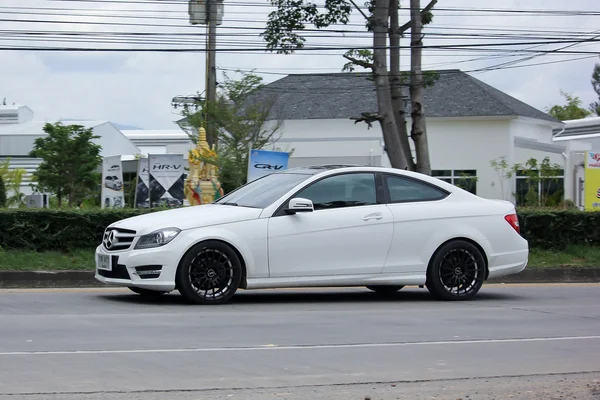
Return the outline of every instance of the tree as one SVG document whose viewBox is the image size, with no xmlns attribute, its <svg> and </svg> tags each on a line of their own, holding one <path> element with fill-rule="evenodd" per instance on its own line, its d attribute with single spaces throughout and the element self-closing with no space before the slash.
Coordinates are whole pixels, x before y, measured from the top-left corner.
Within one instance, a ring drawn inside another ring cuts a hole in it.
<svg viewBox="0 0 600 400">
<path fill-rule="evenodd" d="M 422 70 L 422 32 L 423 24 L 420 6 L 420 0 L 410 0 L 411 10 L 411 76 L 410 87 L 411 109 L 411 119 L 412 123 L 411 136 L 415 144 L 415 151 L 417 155 L 417 161 L 416 170 L 421 173 L 431 175 L 431 170 L 426 129 L 424 105 L 424 82 Z"/>
<path fill-rule="evenodd" d="M 512 174 L 523 176 L 527 186 L 527 191 L 522 197 L 521 201 L 523 206 L 540 207 L 555 206 L 561 203 L 565 194 L 562 187 L 551 194 L 553 186 L 559 183 L 559 176 L 563 174 L 562 166 L 556 163 L 551 163 L 549 157 L 545 157 L 541 162 L 534 158 L 530 158 L 523 164 L 515 164 L 512 168 Z"/>
<path fill-rule="evenodd" d="M 31 157 L 43 159 L 34 175 L 40 189 L 57 195 L 58 206 L 62 206 L 62 200 L 66 197 L 70 206 L 79 204 L 88 194 L 97 188 L 100 176 L 97 170 L 103 160 L 100 155 L 101 147 L 92 141 L 100 137 L 94 135 L 92 129 L 77 125 L 63 125 L 58 122 L 54 124 L 47 123 L 44 127 L 47 136 L 35 139 L 34 148 L 30 153 Z"/>
<path fill-rule="evenodd" d="M 25 194 L 20 191 L 22 181 L 27 171 L 23 169 L 16 169 L 12 171 L 9 183 L 9 189 L 12 193 L 12 195 L 8 197 L 7 202 L 8 206 L 13 206 L 20 207 L 25 205 Z"/>
<path fill-rule="evenodd" d="M 567 105 L 555 105 L 548 109 L 547 108 L 547 113 L 561 121 L 581 119 L 591 115 L 591 112 L 581 107 L 580 106 L 582 102 L 579 98 L 569 93 L 563 92 L 561 89 L 561 94 L 567 101 Z"/>
<path fill-rule="evenodd" d="M 24 199 L 25 195 L 20 191 L 22 181 L 26 173 L 26 170 L 21 168 L 16 168 L 10 169 L 10 158 L 9 158 L 0 163 L 0 178 L 3 181 L 5 201 L 5 206 L 16 206 L 18 207 L 24 205 Z"/>
<path fill-rule="evenodd" d="M 392 98 L 392 104 L 396 120 L 401 146 L 408 164 L 408 169 L 412 171 L 416 170 L 416 165 L 411 152 L 408 136 L 404 98 L 402 90 L 403 79 L 400 66 L 400 39 L 403 33 L 399 26 L 399 0 L 391 0 L 389 13 L 390 19 L 389 42 L 390 40 L 390 87 Z"/>
<path fill-rule="evenodd" d="M 306 3 L 302 0 L 271 0 L 278 9 L 270 13 L 265 32 L 262 34 L 267 42 L 267 49 L 279 53 L 288 54 L 303 47 L 306 39 L 298 33 L 306 28 L 306 24 L 313 24 L 318 30 L 333 24 L 347 24 L 353 6 L 365 17 L 367 29 L 373 33 L 373 52 L 366 50 L 352 50 L 343 55 L 351 62 L 343 68 L 350 71 L 356 65 L 372 70 L 377 97 L 378 113 L 362 113 L 360 117 L 354 116 L 350 117 L 357 122 L 365 122 L 370 126 L 377 121 L 381 126 L 386 151 L 392 167 L 403 169 L 415 169 L 410 150 L 406 128 L 404 104 L 401 92 L 399 65 L 399 37 L 412 26 L 410 22 L 398 27 L 398 0 L 370 0 L 367 4 L 369 15 L 359 8 L 353 0 L 328 0 L 325 4 L 325 12 L 320 12 L 314 3 Z M 431 9 L 438 0 L 433 0 L 426 8 L 418 13 L 424 24 L 431 20 Z M 390 35 L 391 50 L 390 55 L 390 73 L 387 69 L 387 34 Z M 392 26 L 388 26 L 388 20 L 392 21 Z"/>
<path fill-rule="evenodd" d="M 563 167 L 559 164 L 551 162 L 549 157 L 545 157 L 541 162 L 534 158 L 530 158 L 523 164 L 516 163 L 510 166 L 504 156 L 490 161 L 490 166 L 495 170 L 498 175 L 502 195 L 502 199 L 506 199 L 504 187 L 504 182 L 516 176 L 524 182 L 526 186 L 526 190 L 521 189 L 521 193 L 512 193 L 517 199 L 518 205 L 523 206 L 535 207 L 542 206 L 555 206 L 563 203 L 564 192 L 562 188 L 556 189 L 560 182 L 560 177 L 564 174 Z"/>
<path fill-rule="evenodd" d="M 228 192 L 246 183 L 249 153 L 251 149 L 262 149 L 267 145 L 277 141 L 282 122 L 277 116 L 277 112 L 275 108 L 276 97 L 266 94 L 262 94 L 257 90 L 263 87 L 262 78 L 253 73 L 242 73 L 242 77 L 238 80 L 232 79 L 226 73 L 215 103 L 206 103 L 198 102 L 192 106 L 184 107 L 182 113 L 186 121 L 180 125 L 196 143 L 198 129 L 205 124 L 205 119 L 209 120 L 215 126 L 218 133 L 216 148 L 220 171 L 219 178 L 224 191 Z"/>
<path fill-rule="evenodd" d="M 600 64 L 596 64 L 592 76 L 592 81 L 591 81 L 593 88 L 596 93 L 598 97 L 598 101 L 594 102 L 590 104 L 590 111 L 600 117 Z"/>
<path fill-rule="evenodd" d="M 3 178 L 0 175 L 0 208 L 5 208 L 7 204 L 7 199 L 6 190 Z"/>
</svg>

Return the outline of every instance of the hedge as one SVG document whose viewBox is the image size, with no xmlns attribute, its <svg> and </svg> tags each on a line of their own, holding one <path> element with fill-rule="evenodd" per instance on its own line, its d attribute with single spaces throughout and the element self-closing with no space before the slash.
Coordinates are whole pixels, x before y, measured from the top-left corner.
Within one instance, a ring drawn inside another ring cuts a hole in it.
<svg viewBox="0 0 600 400">
<path fill-rule="evenodd" d="M 149 211 L 133 209 L 109 210 L 59 210 L 37 209 L 35 210 L 6 210 L 0 211 L 0 247 L 7 249 L 17 249 L 41 251 L 51 250 L 64 251 L 80 248 L 93 248 L 101 243 L 104 229 L 113 222 L 126 218 L 142 214 Z"/>
<path fill-rule="evenodd" d="M 36 210 L 0 210 L 0 248 L 9 249 L 18 249 L 39 251 L 54 250 L 66 251 L 78 248 L 93 248 L 101 242 L 104 229 L 112 222 L 148 212 L 148 210 L 125 209 L 117 210 L 57 210 L 40 209 Z M 530 247 L 549 249 L 561 249 L 572 244 L 600 245 L 600 212 L 589 212 L 558 210 L 528 210 L 518 210 L 522 235 L 529 241 Z"/>
<path fill-rule="evenodd" d="M 3 179 L 1 175 L 0 177 L 0 207 L 6 207 L 7 203 L 7 196 L 5 184 Z"/>
<path fill-rule="evenodd" d="M 545 249 L 563 249 L 570 245 L 600 245 L 600 212 L 585 212 L 577 210 L 519 210 L 518 213 L 522 236 L 528 240 L 530 247 Z"/>
</svg>

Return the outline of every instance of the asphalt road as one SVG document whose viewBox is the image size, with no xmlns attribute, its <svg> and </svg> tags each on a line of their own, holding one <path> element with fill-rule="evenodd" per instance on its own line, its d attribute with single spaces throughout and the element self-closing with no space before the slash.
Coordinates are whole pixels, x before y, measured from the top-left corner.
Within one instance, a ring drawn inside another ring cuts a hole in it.
<svg viewBox="0 0 600 400">
<path fill-rule="evenodd" d="M 208 307 L 185 305 L 176 293 L 148 300 L 122 289 L 56 290 L 0 290 L 0 400 L 193 399 L 247 398 L 324 399 L 482 399 L 505 398 L 526 399 L 600 399 L 600 285 L 486 285 L 475 302 L 435 302 L 425 289 L 406 288 L 391 299 L 383 299 L 365 289 L 302 290 L 241 292 L 230 305 Z"/>
</svg>

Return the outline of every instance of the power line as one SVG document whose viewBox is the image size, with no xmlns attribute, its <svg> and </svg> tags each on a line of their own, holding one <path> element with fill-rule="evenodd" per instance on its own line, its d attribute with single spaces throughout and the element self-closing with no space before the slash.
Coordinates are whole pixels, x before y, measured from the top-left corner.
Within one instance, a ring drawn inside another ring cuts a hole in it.
<svg viewBox="0 0 600 400">
<path fill-rule="evenodd" d="M 103 48 L 93 48 L 85 47 L 79 48 L 75 47 L 21 46 L 3 46 L 0 50 L 31 51 L 66 52 L 146 52 L 187 53 L 200 53 L 207 51 L 203 48 Z M 315 51 L 345 51 L 349 50 L 374 49 L 370 46 L 344 47 L 321 46 L 314 46 L 297 50 L 302 52 Z M 242 47 L 238 48 L 218 48 L 210 51 L 221 52 L 245 52 L 249 53 L 264 52 L 268 52 L 268 50 L 262 47 L 258 48 L 247 48 Z M 589 54 L 600 55 L 600 51 L 560 51 L 555 54 Z M 430 49 L 436 51 L 449 51 L 455 49 L 466 50 L 464 48 L 453 46 L 446 49 L 438 47 L 431 47 Z M 490 52 L 490 49 L 472 48 L 471 51 L 477 51 L 475 50 Z M 533 51 L 523 50 L 504 50 L 510 52 L 518 51 L 531 53 Z M 384 48 L 389 49 L 389 47 Z"/>
</svg>

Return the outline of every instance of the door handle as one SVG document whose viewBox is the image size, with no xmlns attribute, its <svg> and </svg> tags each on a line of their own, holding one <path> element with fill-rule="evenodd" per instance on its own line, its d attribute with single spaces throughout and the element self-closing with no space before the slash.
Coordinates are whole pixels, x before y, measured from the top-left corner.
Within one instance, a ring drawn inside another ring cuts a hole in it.
<svg viewBox="0 0 600 400">
<path fill-rule="evenodd" d="M 377 220 L 381 220 L 383 217 L 384 216 L 380 213 L 376 213 L 378 214 L 372 214 L 368 215 L 363 218 L 363 221 Z"/>
</svg>

